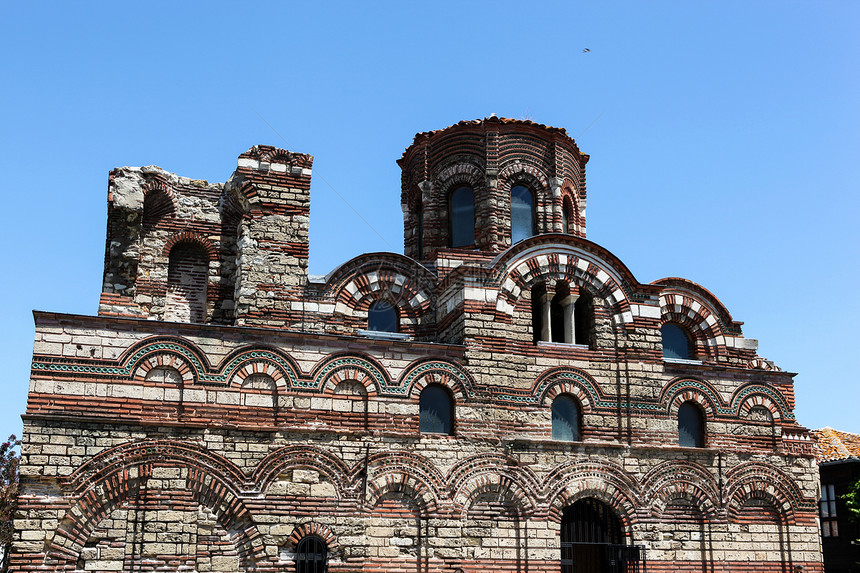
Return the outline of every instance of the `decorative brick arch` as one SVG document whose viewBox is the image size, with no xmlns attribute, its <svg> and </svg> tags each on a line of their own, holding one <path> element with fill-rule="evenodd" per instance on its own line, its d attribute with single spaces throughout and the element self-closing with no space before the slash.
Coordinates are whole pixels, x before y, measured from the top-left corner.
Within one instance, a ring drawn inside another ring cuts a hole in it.
<svg viewBox="0 0 860 573">
<path fill-rule="evenodd" d="M 515 507 L 518 515 L 525 516 L 534 514 L 537 506 L 537 502 L 523 485 L 519 483 L 521 477 L 511 468 L 498 467 L 480 469 L 474 471 L 458 485 L 457 489 L 451 492 L 455 507 L 459 507 L 463 518 L 467 517 L 470 509 L 481 494 L 491 492 L 506 500 L 511 506 Z"/>
<path fill-rule="evenodd" d="M 144 224 L 151 224 L 156 222 L 166 215 L 175 213 L 176 209 L 177 199 L 175 191 L 171 186 L 159 178 L 149 180 L 140 187 L 144 195 L 143 210 L 143 220 Z M 155 203 L 150 202 L 150 207 L 154 207 L 154 213 L 147 211 L 147 198 L 151 201 L 155 199 Z M 154 216 L 154 220 L 150 218 Z"/>
<path fill-rule="evenodd" d="M 173 204 L 175 205 L 177 199 L 175 191 L 172 186 L 160 178 L 156 177 L 148 180 L 140 187 L 145 196 L 152 192 L 161 192 L 168 196 Z"/>
<path fill-rule="evenodd" d="M 448 164 L 439 171 L 434 178 L 434 190 L 438 189 L 438 197 L 446 206 L 447 212 L 447 202 L 450 192 L 456 187 L 462 185 L 467 185 L 472 188 L 476 202 L 478 190 L 485 188 L 485 167 L 466 161 L 461 157 L 454 162 Z"/>
<path fill-rule="evenodd" d="M 706 418 L 712 420 L 720 414 L 725 414 L 726 410 L 718 391 L 710 384 L 702 380 L 687 378 L 671 380 L 663 389 L 660 394 L 659 403 L 666 413 L 671 416 L 677 415 L 678 408 L 685 402 L 694 402 L 702 408 Z"/>
<path fill-rule="evenodd" d="M 462 401 L 474 395 L 476 384 L 472 377 L 461 365 L 446 359 L 424 359 L 413 363 L 406 368 L 401 376 L 397 387 L 398 393 L 408 396 L 417 396 L 427 386 L 431 384 L 438 384 L 447 388 L 452 394 L 455 401 Z"/>
<path fill-rule="evenodd" d="M 336 536 L 328 526 L 314 522 L 306 522 L 296 526 L 288 538 L 287 545 L 290 550 L 295 551 L 300 541 L 309 536 L 316 536 L 324 541 L 329 552 L 336 552 L 339 547 Z"/>
<path fill-rule="evenodd" d="M 716 514 L 721 506 L 719 487 L 711 473 L 704 466 L 688 460 L 668 460 L 649 471 L 642 480 L 643 501 L 651 510 L 652 515 L 659 518 L 671 502 L 676 499 L 685 499 L 698 509 L 703 515 L 707 516 Z"/>
<path fill-rule="evenodd" d="M 535 234 L 548 233 L 553 232 L 553 207 L 556 202 L 551 189 L 547 172 L 533 164 L 520 161 L 515 161 L 502 168 L 499 173 L 497 186 L 500 204 L 500 213 L 506 213 L 505 220 L 509 221 L 507 232 L 511 234 L 512 216 L 510 200 L 513 187 L 522 185 L 529 189 L 533 197 L 533 210 Z"/>
<path fill-rule="evenodd" d="M 599 499 L 615 509 L 624 523 L 632 518 L 637 507 L 641 505 L 639 489 L 636 480 L 617 464 L 605 459 L 590 459 L 586 460 L 573 460 L 557 466 L 544 480 L 543 493 L 549 504 L 547 510 L 551 520 L 560 522 L 563 509 L 582 498 L 591 497 Z"/>
<path fill-rule="evenodd" d="M 753 369 L 778 372 L 782 370 L 772 362 L 762 357 L 755 357 L 747 362 L 746 368 Z"/>
<path fill-rule="evenodd" d="M 368 466 L 368 492 L 365 505 L 369 508 L 373 508 L 384 495 L 395 492 L 406 494 L 420 510 L 424 514 L 432 514 L 438 511 L 446 496 L 446 489 L 444 479 L 435 467 L 424 457 L 414 453 L 404 451 L 402 452 L 386 452 L 370 456 Z"/>
<path fill-rule="evenodd" d="M 600 386 L 592 377 L 582 370 L 570 367 L 561 366 L 552 368 L 539 375 L 532 387 L 532 392 L 540 405 L 549 407 L 557 395 L 566 394 L 574 396 L 579 402 L 583 413 L 592 413 L 600 407 L 611 407 L 614 403 L 605 400 Z"/>
<path fill-rule="evenodd" d="M 134 373 L 134 380 L 140 382 L 145 381 L 149 372 L 157 368 L 171 368 L 177 371 L 181 377 L 182 383 L 186 386 L 193 384 L 197 378 L 196 373 L 194 369 L 186 358 L 174 352 L 166 351 L 152 354 L 137 362 L 137 367 Z"/>
<path fill-rule="evenodd" d="M 244 379 L 253 374 L 266 374 L 270 376 L 278 387 L 293 389 L 304 386 L 300 373 L 300 369 L 293 358 L 277 349 L 264 346 L 250 346 L 235 350 L 223 360 L 219 368 L 220 377 L 227 386 L 241 386 Z"/>
<path fill-rule="evenodd" d="M 739 387 L 734 393 L 730 402 L 730 407 L 737 417 L 745 417 L 753 407 L 764 407 L 770 411 L 774 420 L 793 420 L 795 417 L 783 394 L 777 388 L 757 383 L 751 383 Z"/>
<path fill-rule="evenodd" d="M 750 499 L 761 499 L 770 502 L 784 520 L 794 524 L 797 511 L 805 513 L 815 511 L 817 500 L 804 497 L 800 489 L 791 477 L 775 467 L 759 462 L 745 462 L 733 468 L 726 473 L 726 496 L 728 516 L 735 520 L 741 507 Z"/>
<path fill-rule="evenodd" d="M 196 345 L 184 339 L 176 337 L 152 337 L 139 342 L 126 351 L 119 360 L 120 368 L 102 367 L 106 372 L 119 374 L 125 370 L 127 377 L 140 381 L 145 380 L 147 373 L 155 367 L 173 367 L 180 373 L 185 384 L 197 383 L 204 377 L 209 365 L 204 355 Z"/>
<path fill-rule="evenodd" d="M 258 465 L 252 477 L 258 491 L 265 492 L 282 472 L 293 469 L 310 469 L 316 471 L 325 476 L 335 487 L 339 500 L 356 497 L 353 486 L 354 472 L 335 454 L 314 446 L 286 446 L 275 451 L 266 456 Z"/>
<path fill-rule="evenodd" d="M 426 269 L 407 257 L 390 253 L 377 253 L 358 257 L 342 265 L 331 274 L 327 286 L 327 298 L 334 302 L 334 315 L 346 317 L 348 322 L 358 328 L 366 328 L 367 313 L 372 303 L 379 301 L 386 301 L 396 308 L 398 316 L 398 331 L 415 335 L 431 328 L 435 320 L 435 278 Z"/>
<path fill-rule="evenodd" d="M 197 467 L 214 476 L 225 483 L 234 484 L 236 488 L 245 485 L 247 480 L 241 470 L 229 460 L 203 447 L 190 442 L 171 440 L 152 439 L 128 443 L 105 450 L 94 456 L 64 479 L 78 496 L 93 488 L 92 484 L 102 482 L 115 472 L 127 467 L 140 465 L 155 461 L 172 461 Z"/>
<path fill-rule="evenodd" d="M 186 242 L 196 244 L 203 248 L 206 252 L 210 263 L 218 259 L 218 251 L 215 245 L 206 237 L 200 233 L 190 230 L 185 230 L 170 236 L 165 242 L 162 252 L 162 256 L 169 256 L 173 247 L 180 243 Z"/>
<path fill-rule="evenodd" d="M 527 518 L 535 513 L 535 506 L 523 490 L 505 476 L 486 474 L 475 479 L 471 486 L 461 512 L 461 519 L 467 519 L 473 515 L 474 508 L 480 501 L 482 496 L 490 494 L 498 500 L 518 518 Z"/>
<path fill-rule="evenodd" d="M 315 367 L 311 375 L 314 387 L 325 394 L 332 394 L 339 383 L 346 381 L 355 381 L 362 385 L 369 396 L 376 395 L 387 389 L 390 385 L 388 374 L 384 367 L 371 357 L 362 354 L 346 353 L 337 353 L 326 357 Z"/>
<path fill-rule="evenodd" d="M 196 502 L 212 510 L 222 525 L 230 532 L 239 550 L 239 557 L 245 568 L 253 568 L 253 563 L 265 560 L 264 547 L 248 511 L 239 497 L 243 479 L 240 471 L 228 461 L 210 453 L 203 448 L 165 440 L 147 440 L 117 447 L 97 455 L 69 477 L 69 482 L 75 486 L 75 498 L 45 550 L 45 564 L 74 567 L 77 558 L 94 528 L 115 509 L 134 496 L 153 474 L 153 468 L 159 466 L 178 467 L 189 491 Z"/>
<path fill-rule="evenodd" d="M 545 170 L 531 163 L 520 161 L 519 160 L 506 164 L 499 172 L 498 177 L 499 183 L 498 188 L 509 194 L 512 187 L 518 184 L 531 185 L 530 189 L 536 193 L 540 191 L 545 193 L 549 193 L 549 179 Z"/>
<path fill-rule="evenodd" d="M 684 328 L 689 334 L 695 347 L 694 356 L 699 358 L 704 357 L 714 359 L 726 353 L 725 337 L 719 324 L 713 313 L 699 302 L 687 296 L 682 296 L 678 294 L 665 293 L 660 295 L 661 319 L 663 324 L 674 323 Z"/>
<path fill-rule="evenodd" d="M 585 288 L 594 296 L 603 299 L 609 304 L 613 325 L 622 325 L 633 322 L 630 301 L 614 269 L 585 252 L 569 246 L 555 243 L 550 246 L 539 244 L 527 249 L 505 265 L 499 278 L 500 287 L 496 305 L 497 320 L 506 321 L 510 320 L 523 292 L 531 289 L 537 283 L 551 281 L 565 281 L 580 288 Z"/>
<path fill-rule="evenodd" d="M 559 205 L 563 213 L 565 198 L 570 201 L 572 209 L 572 217 L 571 221 L 573 224 L 574 234 L 585 237 L 585 213 L 584 200 L 582 200 L 574 182 L 570 178 L 566 178 L 563 182 L 560 190 Z M 563 228 L 561 233 L 568 233 L 568 230 Z"/>
<path fill-rule="evenodd" d="M 449 471 L 447 477 L 447 487 L 456 506 L 465 510 L 476 489 L 486 483 L 505 483 L 525 497 L 523 501 L 534 511 L 537 502 L 535 496 L 539 495 L 540 483 L 534 473 L 528 466 L 522 465 L 513 457 L 494 453 L 487 453 L 474 455 L 457 462 Z"/>
</svg>

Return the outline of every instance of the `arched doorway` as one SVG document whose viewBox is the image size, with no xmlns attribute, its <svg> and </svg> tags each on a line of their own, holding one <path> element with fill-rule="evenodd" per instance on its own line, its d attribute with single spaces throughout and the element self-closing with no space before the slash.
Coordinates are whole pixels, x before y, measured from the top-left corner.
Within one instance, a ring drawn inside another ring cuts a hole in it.
<svg viewBox="0 0 860 573">
<path fill-rule="evenodd" d="M 561 528 L 561 573 L 639 573 L 644 571 L 644 553 L 641 548 L 626 544 L 621 522 L 611 507 L 596 499 L 586 498 L 578 501 L 564 510 Z"/>
</svg>

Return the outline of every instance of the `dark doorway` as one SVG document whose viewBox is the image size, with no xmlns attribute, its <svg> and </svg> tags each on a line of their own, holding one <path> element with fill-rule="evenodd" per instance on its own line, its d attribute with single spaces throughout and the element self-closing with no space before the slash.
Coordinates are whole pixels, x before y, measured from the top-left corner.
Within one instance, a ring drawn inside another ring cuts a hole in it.
<svg viewBox="0 0 860 573">
<path fill-rule="evenodd" d="M 626 544 L 620 520 L 611 508 L 597 499 L 587 498 L 575 503 L 564 510 L 561 531 L 561 573 L 643 573 L 647 571 L 642 548 Z"/>
</svg>

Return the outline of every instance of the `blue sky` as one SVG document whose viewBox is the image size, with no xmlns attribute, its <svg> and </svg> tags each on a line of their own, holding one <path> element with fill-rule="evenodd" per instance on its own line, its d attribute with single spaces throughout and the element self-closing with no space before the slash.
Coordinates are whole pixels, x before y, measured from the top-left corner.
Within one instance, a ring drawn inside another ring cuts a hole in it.
<svg viewBox="0 0 860 573">
<path fill-rule="evenodd" d="M 5 216 L 0 232 L 3 373 L 0 436 L 21 432 L 32 349 L 34 309 L 94 315 L 102 279 L 108 171 L 116 166 L 154 164 L 188 177 L 224 182 L 234 168 L 236 157 L 254 144 L 270 144 L 315 155 L 311 219 L 311 273 L 322 274 L 361 252 L 402 249 L 399 170 L 395 162 L 416 133 L 494 114 L 564 127 L 592 159 L 588 165 L 588 237 L 617 254 L 642 283 L 673 275 L 688 278 L 710 289 L 744 325 L 745 336 L 760 339 L 759 353 L 795 373 L 799 423 L 860 433 L 860 381 L 853 357 L 858 320 L 860 135 L 860 2 L 551 2 L 137 3 L 4 3 L 0 11 L 1 110 L 0 163 Z"/>
</svg>

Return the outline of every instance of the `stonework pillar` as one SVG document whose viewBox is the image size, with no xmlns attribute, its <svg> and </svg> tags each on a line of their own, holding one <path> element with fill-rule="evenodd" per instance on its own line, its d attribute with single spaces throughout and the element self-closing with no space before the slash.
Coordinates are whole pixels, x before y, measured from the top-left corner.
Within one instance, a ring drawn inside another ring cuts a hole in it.
<svg viewBox="0 0 860 573">
<path fill-rule="evenodd" d="M 575 304 L 579 297 L 579 294 L 573 292 L 562 300 L 564 321 L 564 342 L 570 344 L 575 343 L 576 339 L 575 320 Z"/>
</svg>

